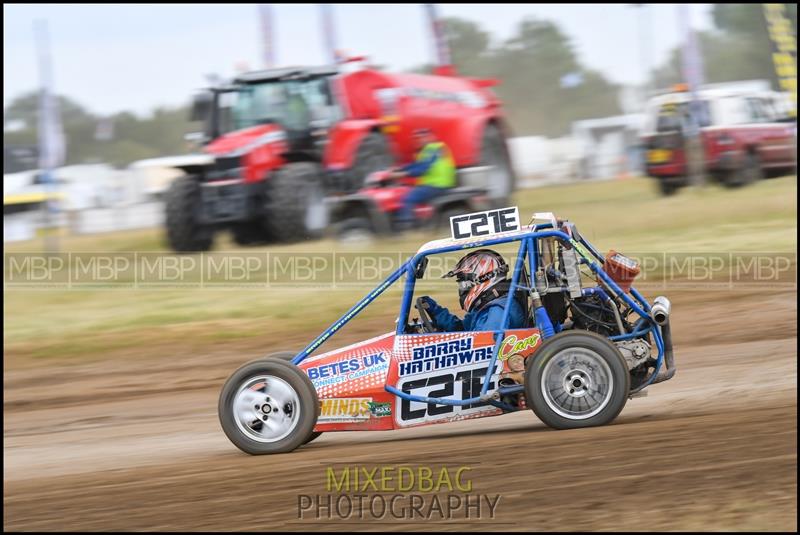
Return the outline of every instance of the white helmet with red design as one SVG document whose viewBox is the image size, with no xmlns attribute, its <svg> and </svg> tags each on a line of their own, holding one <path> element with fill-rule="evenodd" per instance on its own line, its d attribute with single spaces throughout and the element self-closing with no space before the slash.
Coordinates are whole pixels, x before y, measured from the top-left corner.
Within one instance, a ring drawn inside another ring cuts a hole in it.
<svg viewBox="0 0 800 535">
<path fill-rule="evenodd" d="M 472 309 L 480 296 L 497 284 L 505 280 L 508 272 L 508 266 L 500 254 L 490 249 L 479 249 L 464 256 L 457 264 L 454 269 L 447 273 L 444 277 L 456 277 L 458 282 L 459 298 L 462 309 L 468 312 Z"/>
</svg>

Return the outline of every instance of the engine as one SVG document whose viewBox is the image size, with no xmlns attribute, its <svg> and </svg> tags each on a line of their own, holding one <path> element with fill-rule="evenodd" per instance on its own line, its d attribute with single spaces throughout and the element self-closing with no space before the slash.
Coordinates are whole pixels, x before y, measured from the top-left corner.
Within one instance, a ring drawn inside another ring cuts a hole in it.
<svg viewBox="0 0 800 535">
<path fill-rule="evenodd" d="M 606 337 L 619 334 L 619 327 L 616 321 L 616 315 L 613 308 L 616 304 L 603 299 L 597 294 L 591 294 L 569 302 L 573 323 L 575 328 L 591 331 Z"/>
<path fill-rule="evenodd" d="M 642 339 L 636 339 L 627 341 L 619 342 L 615 344 L 627 362 L 629 370 L 632 370 L 642 365 L 647 363 L 651 355 L 651 345 Z"/>
</svg>

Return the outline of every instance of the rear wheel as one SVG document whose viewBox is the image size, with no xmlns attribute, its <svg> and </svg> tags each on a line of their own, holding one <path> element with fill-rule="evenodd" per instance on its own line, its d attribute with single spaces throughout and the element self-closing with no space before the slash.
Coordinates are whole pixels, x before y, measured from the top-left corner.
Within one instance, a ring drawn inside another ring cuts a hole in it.
<svg viewBox="0 0 800 535">
<path fill-rule="evenodd" d="M 487 178 L 486 187 L 491 201 L 498 206 L 506 206 L 515 187 L 515 176 L 505 138 L 499 128 L 493 124 L 488 124 L 485 128 L 483 135 L 481 147 L 481 160 L 480 165 L 489 167 Z"/>
<path fill-rule="evenodd" d="M 443 211 L 437 221 L 438 225 L 436 230 L 443 231 L 450 231 L 450 218 L 469 213 L 471 211 L 465 206 L 450 206 Z"/>
<path fill-rule="evenodd" d="M 337 240 L 343 243 L 368 243 L 374 240 L 375 236 L 374 230 L 370 224 L 369 220 L 363 217 L 352 217 L 342 221 L 337 224 L 336 232 Z"/>
<path fill-rule="evenodd" d="M 309 162 L 295 162 L 286 165 L 275 173 L 270 179 L 266 209 L 265 227 L 268 234 L 282 241 L 291 241 L 319 237 L 327 225 L 327 208 L 324 202 L 324 195 L 321 180 L 321 171 L 316 164 Z"/>
<path fill-rule="evenodd" d="M 315 388 L 307 376 L 300 368 L 280 359 L 269 358 L 251 362 L 241 367 L 225 382 L 219 399 L 218 414 L 222 428 L 229 440 L 242 451 L 254 455 L 289 452 L 313 439 L 314 429 L 319 413 L 319 403 Z"/>
<path fill-rule="evenodd" d="M 241 246 L 263 244 L 269 242 L 266 230 L 262 226 L 260 221 L 251 221 L 249 222 L 235 224 L 231 229 L 231 231 L 235 243 Z"/>
<path fill-rule="evenodd" d="M 630 376 L 624 359 L 616 347 L 605 338 L 585 331 L 567 331 L 548 339 L 531 359 L 525 373 L 525 391 L 527 403 L 538 417 L 548 426 L 558 429 L 568 429 L 603 425 L 612 422 L 625 406 L 630 387 Z"/>
<path fill-rule="evenodd" d="M 373 172 L 384 170 L 390 167 L 394 164 L 394 160 L 385 137 L 377 132 L 370 132 L 361 142 L 356 153 L 353 165 L 347 175 L 347 179 L 345 185 L 345 192 L 351 192 L 356 191 L 363 186 L 366 178 Z"/>
<path fill-rule="evenodd" d="M 731 188 L 737 188 L 742 187 L 762 179 L 763 173 L 760 161 L 756 153 L 751 152 L 747 152 L 740 168 L 727 174 L 723 182 L 726 187 Z"/>
</svg>

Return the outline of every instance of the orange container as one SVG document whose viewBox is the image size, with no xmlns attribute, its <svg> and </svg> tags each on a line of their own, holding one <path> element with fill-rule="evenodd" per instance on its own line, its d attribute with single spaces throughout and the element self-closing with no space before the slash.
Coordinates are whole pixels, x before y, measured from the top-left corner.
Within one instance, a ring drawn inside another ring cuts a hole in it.
<svg viewBox="0 0 800 535">
<path fill-rule="evenodd" d="M 640 268 L 638 262 L 611 249 L 605 257 L 604 270 L 620 287 L 625 293 L 629 292 L 633 282 L 640 272 Z"/>
</svg>

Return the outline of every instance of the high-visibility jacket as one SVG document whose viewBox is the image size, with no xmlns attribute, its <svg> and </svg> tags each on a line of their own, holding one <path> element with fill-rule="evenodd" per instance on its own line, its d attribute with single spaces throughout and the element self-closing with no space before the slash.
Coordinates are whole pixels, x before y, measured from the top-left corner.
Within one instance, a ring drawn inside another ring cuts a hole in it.
<svg viewBox="0 0 800 535">
<path fill-rule="evenodd" d="M 456 186 L 456 169 L 454 161 L 447 145 L 442 142 L 434 142 L 426 145 L 420 150 L 414 163 L 408 165 L 403 168 L 409 175 L 420 177 L 418 185 L 430 186 L 441 188 L 451 188 Z"/>
</svg>

